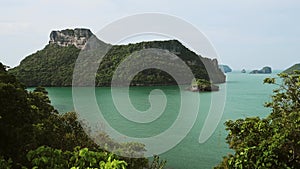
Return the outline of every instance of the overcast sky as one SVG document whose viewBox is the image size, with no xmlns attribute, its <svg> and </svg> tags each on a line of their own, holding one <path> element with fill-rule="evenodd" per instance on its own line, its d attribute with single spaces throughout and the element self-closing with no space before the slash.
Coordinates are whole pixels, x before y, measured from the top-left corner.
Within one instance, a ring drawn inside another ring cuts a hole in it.
<svg viewBox="0 0 300 169">
<path fill-rule="evenodd" d="M 300 42 L 300 1 L 296 0 L 252 0 L 247 2 L 239 0 L 206 0 L 208 1 L 196 0 L 191 1 L 185 0 L 95 0 L 78 1 L 68 0 L 0 0 L 0 61 L 7 65 L 13 67 L 19 64 L 22 59 L 30 54 L 42 49 L 48 43 L 51 30 L 58 30 L 68 28 L 75 28 L 79 27 L 90 28 L 93 32 L 97 32 L 106 25 L 118 19 L 135 14 L 147 12 L 156 12 L 173 15 L 185 20 L 195 26 L 205 34 L 215 47 L 219 55 L 221 63 L 227 64 L 234 69 L 239 70 L 243 68 L 250 69 L 258 69 L 266 65 L 270 66 L 274 69 L 284 69 L 296 63 L 300 62 L 299 56 Z"/>
</svg>

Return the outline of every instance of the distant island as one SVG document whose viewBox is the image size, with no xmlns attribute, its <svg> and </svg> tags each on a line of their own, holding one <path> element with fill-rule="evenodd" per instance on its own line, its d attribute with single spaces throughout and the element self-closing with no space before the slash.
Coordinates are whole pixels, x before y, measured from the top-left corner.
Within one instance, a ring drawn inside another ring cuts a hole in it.
<svg viewBox="0 0 300 169">
<path fill-rule="evenodd" d="M 242 68 L 241 73 L 246 73 L 246 71 L 247 70 L 243 69 Z"/>
<path fill-rule="evenodd" d="M 293 74 L 295 70 L 296 70 L 300 71 L 300 63 L 296 64 L 295 64 L 287 69 L 283 71 L 283 73 L 292 74 Z"/>
<path fill-rule="evenodd" d="M 9 70 L 9 73 L 14 75 L 23 83 L 28 86 L 56 86 L 60 87 L 65 86 L 72 86 L 72 79 L 73 71 L 77 57 L 82 50 L 89 47 L 87 42 L 90 37 L 95 35 L 88 29 L 78 28 L 76 29 L 67 29 L 59 31 L 52 31 L 50 35 L 50 40 L 44 49 L 38 51 L 28 56 L 16 67 Z M 205 58 L 188 49 L 177 40 L 155 41 L 143 42 L 125 45 L 114 45 L 108 44 L 96 38 L 97 42 L 98 43 L 110 49 L 102 59 L 95 77 L 95 86 L 110 86 L 113 75 L 119 64 L 128 56 L 137 51 L 144 49 L 161 49 L 176 55 L 186 63 L 193 73 L 195 78 L 205 80 L 214 83 L 224 83 L 226 78 L 223 72 L 219 69 L 217 60 L 213 59 Z M 178 83 L 167 73 L 157 69 L 147 69 L 135 75 L 130 85 L 134 86 L 163 85 L 175 85 Z M 182 83 L 190 84 L 193 78 L 194 77 L 184 77 L 187 79 Z M 138 66 L 137 63 L 133 62 L 127 66 Z M 166 66 L 175 66 L 170 62 L 166 62 Z M 91 63 L 87 62 L 81 64 L 89 66 Z M 82 81 L 82 86 L 84 86 L 86 82 Z M 125 76 L 125 72 L 119 76 Z M 176 68 L 180 70 L 180 67 Z"/>
<path fill-rule="evenodd" d="M 265 66 L 267 67 L 264 67 L 260 70 L 253 70 L 249 73 L 252 74 L 271 74 L 272 72 L 272 71 L 271 67 Z"/>
<path fill-rule="evenodd" d="M 219 68 L 225 73 L 232 72 L 232 69 L 227 65 L 219 65 Z"/>
</svg>

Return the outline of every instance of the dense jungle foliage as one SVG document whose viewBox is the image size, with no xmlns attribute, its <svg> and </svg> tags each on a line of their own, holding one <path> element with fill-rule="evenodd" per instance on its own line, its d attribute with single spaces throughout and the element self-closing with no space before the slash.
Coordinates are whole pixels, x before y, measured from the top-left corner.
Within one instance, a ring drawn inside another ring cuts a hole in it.
<svg viewBox="0 0 300 169">
<path fill-rule="evenodd" d="M 46 90 L 42 87 L 38 87 L 32 92 L 27 91 L 24 86 L 12 75 L 7 73 L 6 68 L 0 62 L 0 136 L 0 168 L 47 168 L 56 169 L 64 168 L 90 168 L 113 169 L 125 169 L 123 168 L 138 169 L 148 168 L 155 169 L 162 168 L 165 164 L 164 160 L 160 161 L 156 156 L 150 165 L 147 158 L 136 158 L 120 157 L 110 152 L 107 152 L 93 142 L 84 131 L 82 125 L 79 121 L 75 112 L 68 112 L 63 114 L 59 114 L 50 103 Z M 104 133 L 99 133 L 99 138 L 103 139 L 117 151 L 136 153 L 136 150 L 146 151 L 143 144 L 137 143 L 119 143 L 113 140 Z"/>
<path fill-rule="evenodd" d="M 184 61 L 190 68 L 196 79 L 203 79 L 217 83 L 221 83 L 225 82 L 225 76 L 219 68 L 216 60 L 211 60 L 207 58 L 201 58 L 195 53 L 184 46 L 177 40 L 170 40 L 168 41 L 161 41 L 143 42 L 134 44 L 122 45 L 116 45 L 112 46 L 103 59 L 102 59 L 95 77 L 96 81 L 96 86 L 109 86 L 114 73 L 119 64 L 128 56 L 132 54 L 133 52 L 151 48 L 161 49 L 166 50 L 176 55 Z M 22 60 L 19 66 L 9 70 L 10 73 L 14 75 L 23 83 L 28 86 L 72 86 L 72 76 L 76 60 L 81 50 L 72 45 L 65 47 L 60 46 L 56 44 L 48 44 L 45 48 L 29 56 Z M 130 85 L 177 85 L 176 81 L 167 73 L 161 70 L 155 69 L 146 69 L 135 76 Z M 165 61 L 165 66 L 172 67 L 176 66 L 170 61 Z M 133 67 L 140 63 L 132 62 L 127 65 Z M 82 63 L 82 66 L 86 64 L 87 68 L 91 65 L 86 63 Z M 191 81 L 192 77 L 187 82 L 188 85 Z M 180 70 L 182 67 L 175 67 Z M 121 74 L 121 76 L 125 76 L 125 74 Z"/>
<path fill-rule="evenodd" d="M 234 150 L 234 154 L 229 154 L 228 156 L 224 157 L 222 163 L 215 168 L 225 169 L 230 168 L 234 169 L 236 168 L 240 169 L 245 168 L 250 169 L 254 168 L 258 169 L 267 168 L 295 169 L 300 167 L 300 71 L 296 71 L 292 74 L 287 74 L 283 73 L 279 74 L 280 82 L 276 82 L 276 78 L 268 78 L 263 81 L 265 83 L 278 85 L 279 88 L 273 91 L 272 101 L 265 104 L 266 107 L 271 108 L 271 114 L 265 118 L 253 117 L 247 117 L 246 119 L 230 120 L 225 123 L 226 126 L 229 133 L 226 139 L 230 148 Z"/>
</svg>

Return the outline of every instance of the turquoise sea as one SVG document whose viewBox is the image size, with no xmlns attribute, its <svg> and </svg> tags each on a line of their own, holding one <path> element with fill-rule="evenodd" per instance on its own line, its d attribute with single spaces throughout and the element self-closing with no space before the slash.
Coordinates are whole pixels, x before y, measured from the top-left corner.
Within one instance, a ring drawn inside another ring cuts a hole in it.
<svg viewBox="0 0 300 169">
<path fill-rule="evenodd" d="M 203 143 L 199 143 L 199 135 L 202 129 L 210 107 L 219 106 L 223 105 L 215 105 L 211 104 L 212 94 L 208 92 L 200 94 L 200 107 L 196 119 L 192 119 L 186 118 L 186 126 L 190 126 L 189 122 L 195 120 L 194 124 L 184 139 L 174 147 L 160 155 L 161 158 L 167 160 L 167 168 L 180 169 L 202 169 L 211 168 L 219 163 L 224 155 L 231 152 L 226 144 L 225 139 L 227 133 L 223 124 L 226 120 L 242 118 L 253 116 L 264 117 L 271 111 L 263 106 L 264 102 L 270 101 L 270 97 L 275 86 L 263 84 L 263 79 L 267 77 L 276 77 L 277 70 L 275 73 L 266 75 L 260 74 L 244 74 L 237 72 L 232 72 L 227 74 L 227 84 L 220 84 L 220 90 L 226 91 L 224 109 L 220 122 L 215 121 L 216 129 L 208 140 Z M 148 123 L 137 123 L 129 120 L 120 115 L 113 102 L 110 88 L 106 87 L 96 88 L 95 93 L 98 106 L 107 122 L 115 129 L 119 132 L 129 136 L 141 138 L 155 136 L 171 127 L 174 122 L 177 118 L 180 109 L 181 97 L 179 87 L 175 86 L 167 86 L 159 87 L 131 87 L 129 91 L 129 95 L 131 102 L 137 110 L 145 111 L 151 106 L 149 102 L 149 93 L 155 89 L 159 89 L 163 91 L 166 97 L 167 101 L 165 109 L 161 116 L 152 122 Z M 61 113 L 74 110 L 71 87 L 59 88 L 50 86 L 47 90 L 52 103 L 57 110 Z M 96 118 L 97 114 L 89 113 L 88 108 L 85 116 L 91 125 L 102 125 Z M 125 99 L 126 95 L 124 95 L 125 90 L 119 87 L 116 97 Z M 196 95 L 196 93 L 184 91 L 184 99 L 189 98 L 188 96 Z M 179 135 L 185 129 L 185 124 L 177 130 Z M 86 102 L 82 104 L 88 106 L 92 98 L 85 98 Z M 162 141 L 156 146 L 167 146 L 168 142 Z M 84 93 L 82 96 L 85 97 Z"/>
</svg>

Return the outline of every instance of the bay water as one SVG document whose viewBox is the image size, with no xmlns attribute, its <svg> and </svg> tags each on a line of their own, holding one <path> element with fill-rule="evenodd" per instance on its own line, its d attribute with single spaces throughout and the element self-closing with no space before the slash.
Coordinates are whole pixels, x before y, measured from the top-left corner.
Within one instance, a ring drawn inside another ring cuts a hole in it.
<svg viewBox="0 0 300 169">
<path fill-rule="evenodd" d="M 263 104 L 271 100 L 272 90 L 277 86 L 263 84 L 263 80 L 268 77 L 277 77 L 276 75 L 280 71 L 276 71 L 272 74 L 251 74 L 236 72 L 227 73 L 227 80 L 226 84 L 220 84 L 220 89 L 225 95 L 224 105 L 213 105 L 212 98 L 213 92 L 206 92 L 200 93 L 200 102 L 196 118 L 192 117 L 186 117 L 186 126 L 189 126 L 191 121 L 195 121 L 186 135 L 176 146 L 165 152 L 158 155 L 163 159 L 167 160 L 167 168 L 180 169 L 201 169 L 212 168 L 222 161 L 222 156 L 232 152 L 228 147 L 225 139 L 227 134 L 224 124 L 225 120 L 235 120 L 241 118 L 257 116 L 261 117 L 265 117 L 270 113 L 270 109 L 264 107 Z M 165 110 L 160 117 L 149 123 L 138 123 L 130 121 L 120 114 L 114 103 L 111 94 L 111 89 L 108 87 L 103 87 L 95 88 L 96 101 L 106 121 L 115 129 L 119 132 L 129 136 L 141 138 L 154 136 L 159 134 L 170 128 L 179 115 L 182 99 L 188 99 L 191 95 L 199 94 L 187 91 L 183 91 L 185 97 L 183 98 L 179 86 L 152 86 L 150 87 L 130 87 L 129 92 L 129 97 L 131 102 L 136 109 L 140 111 L 147 111 L 151 106 L 149 99 L 150 92 L 156 89 L 162 90 L 167 100 Z M 72 87 L 47 87 L 52 105 L 61 113 L 71 111 L 75 111 L 72 95 Z M 202 130 L 210 109 L 215 106 L 223 106 L 223 112 L 220 121 L 214 121 L 216 128 L 211 136 L 203 143 L 199 143 L 199 136 Z M 98 125 L 102 123 L 95 120 L 97 115 L 87 111 L 88 116 L 85 116 L 91 125 Z M 117 90 L 119 94 L 117 97 L 127 97 L 125 89 L 119 88 Z M 168 142 L 158 142 L 158 146 L 168 146 Z M 82 104 L 87 104 L 91 98 L 86 98 L 87 102 Z M 181 129 L 186 131 L 184 124 Z M 178 134 L 181 134 L 181 130 L 179 127 Z M 192 100 L 187 101 L 192 103 Z"/>
</svg>

